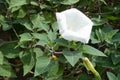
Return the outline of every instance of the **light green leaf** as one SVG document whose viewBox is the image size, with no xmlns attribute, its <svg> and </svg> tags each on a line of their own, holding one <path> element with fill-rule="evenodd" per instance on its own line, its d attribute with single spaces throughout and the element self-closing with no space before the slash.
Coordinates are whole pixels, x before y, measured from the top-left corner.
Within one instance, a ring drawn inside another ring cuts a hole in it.
<svg viewBox="0 0 120 80">
<path fill-rule="evenodd" d="M 35 6 L 39 6 L 39 3 L 34 1 L 31 1 L 30 4 Z"/>
<path fill-rule="evenodd" d="M 33 24 L 34 28 L 36 28 L 40 30 L 45 30 L 47 32 L 49 28 L 49 27 L 45 22 L 45 21 L 44 17 L 40 16 L 40 14 L 34 14 L 36 15 L 32 15 L 30 18 L 30 19 Z"/>
<path fill-rule="evenodd" d="M 109 80 L 118 80 L 116 76 L 112 73 L 111 72 L 107 72 L 107 76 Z"/>
<path fill-rule="evenodd" d="M 35 73 L 34 76 L 37 76 L 47 71 L 49 69 L 47 69 L 50 62 L 50 58 L 43 56 L 41 56 L 37 58 L 35 69 Z"/>
<path fill-rule="evenodd" d="M 34 33 L 32 33 L 34 39 L 39 39 L 39 41 L 35 44 L 38 45 L 42 45 L 43 46 L 48 43 L 48 39 L 47 34 Z"/>
<path fill-rule="evenodd" d="M 94 26 L 97 26 L 102 25 L 108 22 L 108 20 L 103 18 L 92 18 L 92 20 L 94 24 Z"/>
<path fill-rule="evenodd" d="M 105 37 L 105 41 L 109 43 L 110 43 L 110 41 L 112 38 L 119 30 L 111 30 L 113 31 L 108 31 L 110 32 L 106 33 Z"/>
<path fill-rule="evenodd" d="M 106 5 L 108 4 L 104 1 L 106 0 L 99 0 L 102 2 Z"/>
<path fill-rule="evenodd" d="M 67 5 L 71 5 L 76 3 L 80 0 L 64 0 L 64 1 L 60 3 Z"/>
<path fill-rule="evenodd" d="M 97 49 L 94 48 L 94 47 L 87 45 L 83 45 L 83 53 L 85 53 L 96 56 L 107 56 L 105 54 Z"/>
<path fill-rule="evenodd" d="M 56 62 L 53 62 L 53 64 L 48 72 L 48 75 L 49 77 L 56 76 L 57 72 L 58 72 L 59 66 L 58 61 L 54 61 Z"/>
<path fill-rule="evenodd" d="M 29 4 L 29 0 L 11 0 L 8 2 L 9 6 L 10 9 L 17 6 L 21 6 L 27 4 Z"/>
<path fill-rule="evenodd" d="M 113 55 L 112 53 L 111 57 L 113 64 L 116 65 L 120 62 L 120 55 L 115 54 Z"/>
<path fill-rule="evenodd" d="M 5 32 L 6 31 L 12 28 L 12 26 L 6 23 L 0 23 L 2 24 L 2 28 Z"/>
<path fill-rule="evenodd" d="M 3 63 L 4 57 L 1 51 L 0 52 L 0 65 L 4 64 Z"/>
<path fill-rule="evenodd" d="M 56 38 L 57 33 L 55 32 L 49 31 L 48 34 L 48 38 L 51 39 L 49 40 L 53 42 Z"/>
<path fill-rule="evenodd" d="M 69 63 L 73 66 L 76 64 L 80 57 L 81 59 L 82 57 L 82 53 L 81 53 L 78 51 L 63 51 L 63 54 Z"/>
<path fill-rule="evenodd" d="M 20 58 L 23 64 L 24 74 L 25 75 L 29 72 L 31 71 L 34 66 L 35 61 L 33 53 L 29 52 L 31 51 L 26 51 L 21 53 L 20 54 Z"/>
<path fill-rule="evenodd" d="M 2 15 L 0 15 L 0 23 L 2 26 L 2 30 L 5 31 L 6 31 L 12 28 L 12 26 L 8 24 L 4 16 Z"/>
<path fill-rule="evenodd" d="M 11 65 L 5 60 L 3 64 L 4 65 L 0 65 L 0 76 L 4 76 L 11 77 L 15 78 L 16 76 L 12 69 Z"/>
<path fill-rule="evenodd" d="M 33 40 L 32 39 L 32 38 L 31 34 L 27 33 L 24 33 L 20 35 L 20 42 L 29 41 Z"/>
<path fill-rule="evenodd" d="M 41 57 L 39 56 L 43 56 L 43 51 L 39 48 L 34 48 L 34 50 L 33 50 L 36 54 L 36 58 Z"/>
<path fill-rule="evenodd" d="M 17 18 L 21 18 L 25 17 L 26 13 L 27 15 L 27 10 L 23 7 L 21 7 L 18 12 L 17 17 Z"/>
<path fill-rule="evenodd" d="M 58 31 L 58 26 L 57 22 L 55 22 L 52 24 L 52 28 L 54 32 Z"/>
<path fill-rule="evenodd" d="M 32 33 L 34 39 L 35 38 L 36 39 L 48 41 L 48 39 L 47 34 L 42 33 L 44 34 L 36 33 Z"/>
</svg>

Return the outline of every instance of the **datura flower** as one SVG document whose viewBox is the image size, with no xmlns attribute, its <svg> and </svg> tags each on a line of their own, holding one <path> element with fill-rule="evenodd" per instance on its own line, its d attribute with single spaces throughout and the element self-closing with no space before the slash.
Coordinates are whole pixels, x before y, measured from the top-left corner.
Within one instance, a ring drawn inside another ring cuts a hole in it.
<svg viewBox="0 0 120 80">
<path fill-rule="evenodd" d="M 80 11 L 75 8 L 71 8 L 71 9 L 66 10 L 62 12 L 57 12 L 56 14 L 57 22 L 59 27 L 59 31 L 61 35 L 64 39 L 69 40 L 79 41 L 83 43 L 88 43 L 89 39 L 90 39 L 91 29 L 92 31 L 93 22 L 84 14 Z"/>
</svg>

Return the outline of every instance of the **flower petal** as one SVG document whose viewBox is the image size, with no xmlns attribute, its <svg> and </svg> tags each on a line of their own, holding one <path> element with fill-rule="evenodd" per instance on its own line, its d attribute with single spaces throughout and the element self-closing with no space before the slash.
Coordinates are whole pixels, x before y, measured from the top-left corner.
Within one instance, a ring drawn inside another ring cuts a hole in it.
<svg viewBox="0 0 120 80">
<path fill-rule="evenodd" d="M 56 16 L 59 27 L 59 31 L 62 37 L 67 40 L 73 40 L 80 41 L 84 43 L 88 43 L 88 42 L 90 38 L 91 31 L 92 29 L 93 23 L 88 17 L 78 10 L 74 8 L 70 8 L 72 9 L 69 9 L 59 13 L 56 13 Z"/>
</svg>

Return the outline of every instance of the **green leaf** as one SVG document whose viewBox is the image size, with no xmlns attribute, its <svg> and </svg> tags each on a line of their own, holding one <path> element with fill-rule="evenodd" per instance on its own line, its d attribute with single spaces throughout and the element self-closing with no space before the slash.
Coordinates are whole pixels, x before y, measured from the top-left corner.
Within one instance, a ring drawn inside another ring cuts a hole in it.
<svg viewBox="0 0 120 80">
<path fill-rule="evenodd" d="M 43 51 L 39 48 L 34 48 L 34 50 L 33 50 L 36 54 L 36 58 L 41 57 L 39 56 L 43 56 Z"/>
<path fill-rule="evenodd" d="M 39 80 L 37 78 L 33 77 L 31 78 L 29 79 L 31 80 Z"/>
<path fill-rule="evenodd" d="M 53 63 L 53 67 L 52 65 L 49 71 L 48 70 L 48 75 L 49 77 L 56 76 L 57 72 L 58 72 L 59 66 L 58 61 L 56 61 Z"/>
<path fill-rule="evenodd" d="M 21 52 L 20 54 L 20 58 L 23 64 L 24 74 L 25 75 L 29 72 L 31 71 L 34 66 L 35 61 L 33 53 L 29 51 L 24 51 L 26 52 Z"/>
<path fill-rule="evenodd" d="M 95 33 L 93 31 L 91 34 L 90 40 L 91 38 L 91 43 L 94 44 L 102 42 L 101 41 L 97 39 L 96 38 Z"/>
<path fill-rule="evenodd" d="M 12 26 L 11 25 L 7 23 L 7 21 L 3 15 L 0 15 L 0 23 L 2 26 L 2 30 L 5 31 L 6 31 L 12 28 Z"/>
<path fill-rule="evenodd" d="M 32 38 L 31 34 L 27 33 L 24 33 L 20 35 L 20 42 L 29 41 L 33 40 L 32 39 Z"/>
<path fill-rule="evenodd" d="M 10 9 L 17 6 L 21 6 L 27 4 L 29 4 L 29 0 L 9 0 L 8 5 L 9 3 L 9 7 Z"/>
<path fill-rule="evenodd" d="M 99 41 L 103 42 L 104 40 L 105 34 L 100 28 L 99 30 L 95 30 L 95 33 Z"/>
<path fill-rule="evenodd" d="M 92 77 L 84 73 L 82 75 L 81 73 L 78 77 L 79 80 L 92 80 Z"/>
<path fill-rule="evenodd" d="M 69 63 L 73 66 L 76 64 L 80 57 L 81 59 L 82 57 L 82 53 L 81 53 L 78 51 L 63 51 L 63 54 Z"/>
<path fill-rule="evenodd" d="M 109 80 L 118 80 L 116 76 L 112 73 L 111 72 L 107 72 L 107 76 Z"/>
<path fill-rule="evenodd" d="M 30 4 L 35 6 L 39 6 L 39 3 L 35 1 L 31 1 Z"/>
<path fill-rule="evenodd" d="M 112 41 L 115 42 L 119 42 L 120 40 L 120 31 L 118 34 L 117 32 L 115 36 L 114 34 Z"/>
<path fill-rule="evenodd" d="M 120 55 L 114 54 L 115 55 L 111 55 L 111 58 L 114 65 L 118 64 L 120 61 Z"/>
<path fill-rule="evenodd" d="M 97 26 L 102 25 L 108 22 L 108 20 L 103 18 L 104 19 L 100 18 L 92 18 L 92 20 L 94 24 L 94 26 Z"/>
<path fill-rule="evenodd" d="M 4 57 L 1 51 L 0 52 L 0 65 L 4 64 L 3 63 Z"/>
<path fill-rule="evenodd" d="M 19 48 L 15 48 L 17 44 L 16 42 L 12 42 L 10 43 L 6 43 L 1 46 L 0 45 L 0 50 L 4 55 L 5 57 L 10 58 L 14 58 L 18 57 L 20 49 L 19 51 Z"/>
<path fill-rule="evenodd" d="M 66 40 L 62 38 L 58 39 L 56 39 L 55 42 L 60 45 L 63 46 L 70 47 L 69 44 L 70 43 Z"/>
<path fill-rule="evenodd" d="M 36 39 L 48 41 L 48 39 L 47 34 L 42 33 L 44 34 L 36 33 L 32 33 L 34 39 Z"/>
<path fill-rule="evenodd" d="M 12 28 L 12 26 L 6 23 L 2 23 L 2 28 L 5 32 L 6 31 Z"/>
<path fill-rule="evenodd" d="M 112 38 L 119 30 L 111 30 L 113 31 L 108 31 L 110 32 L 106 33 L 105 37 L 105 41 L 109 43 L 110 43 L 110 41 Z"/>
<path fill-rule="evenodd" d="M 104 1 L 106 0 L 99 0 L 102 2 L 106 5 L 108 4 Z"/>
<path fill-rule="evenodd" d="M 97 49 L 94 48 L 94 47 L 87 45 L 83 45 L 83 53 L 85 53 L 96 56 L 107 56 L 105 54 Z"/>
<path fill-rule="evenodd" d="M 0 65 L 0 76 L 12 77 L 15 78 L 16 76 L 12 69 L 11 65 L 5 60 L 3 64 L 4 65 Z"/>
<path fill-rule="evenodd" d="M 57 22 L 55 22 L 52 24 L 52 28 L 54 32 L 57 32 L 58 30 L 58 26 Z"/>
<path fill-rule="evenodd" d="M 64 1 L 60 3 L 67 5 L 71 5 L 76 3 L 80 0 L 64 0 Z"/>
<path fill-rule="evenodd" d="M 37 76 L 47 71 L 49 69 L 47 69 L 50 62 L 50 58 L 43 56 L 41 56 L 37 58 L 35 69 L 35 73 L 34 76 Z"/>
<path fill-rule="evenodd" d="M 33 27 L 38 29 L 41 30 L 45 30 L 47 32 L 49 28 L 49 27 L 45 22 L 45 21 L 44 17 L 40 16 L 40 14 L 34 14 L 36 15 L 32 15 L 30 18 L 31 22 L 33 23 Z"/>
<path fill-rule="evenodd" d="M 17 16 L 17 18 L 21 18 L 25 17 L 25 16 L 27 13 L 27 9 L 23 7 L 21 7 L 17 13 L 18 13 Z"/>
<path fill-rule="evenodd" d="M 49 40 L 48 39 L 47 34 L 34 33 L 32 33 L 34 39 L 39 39 L 39 40 L 36 44 L 36 45 L 40 45 L 43 46 L 48 43 Z"/>
<path fill-rule="evenodd" d="M 48 38 L 51 39 L 49 40 L 53 42 L 56 38 L 57 33 L 55 32 L 49 31 L 48 34 Z"/>
</svg>

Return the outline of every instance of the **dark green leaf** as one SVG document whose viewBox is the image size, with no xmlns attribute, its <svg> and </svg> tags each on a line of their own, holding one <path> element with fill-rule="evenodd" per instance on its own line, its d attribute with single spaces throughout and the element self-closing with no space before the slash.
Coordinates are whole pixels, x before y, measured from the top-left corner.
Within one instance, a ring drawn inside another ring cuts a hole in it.
<svg viewBox="0 0 120 80">
<path fill-rule="evenodd" d="M 34 66 L 35 62 L 35 59 L 33 58 L 35 58 L 32 52 L 28 51 L 26 51 L 21 53 L 20 54 L 20 58 L 23 64 L 24 74 L 25 75 L 29 72 L 31 71 Z"/>
<path fill-rule="evenodd" d="M 77 63 L 80 58 L 82 58 L 82 53 L 78 51 L 63 51 L 63 54 L 69 63 L 73 66 Z"/>
<path fill-rule="evenodd" d="M 48 66 L 50 62 L 50 58 L 43 56 L 41 56 L 37 58 L 37 60 L 35 68 L 35 72 L 34 76 L 37 76 L 47 71 Z"/>
<path fill-rule="evenodd" d="M 15 43 L 17 42 L 13 42 L 9 43 L 6 43 L 1 46 L 0 45 L 0 50 L 6 57 L 11 58 L 16 58 L 19 54 L 19 50 L 20 52 L 19 48 L 15 48 L 17 44 Z"/>
<path fill-rule="evenodd" d="M 85 53 L 96 56 L 107 56 L 105 54 L 97 49 L 94 48 L 94 47 L 87 45 L 83 45 L 83 53 Z"/>
</svg>

